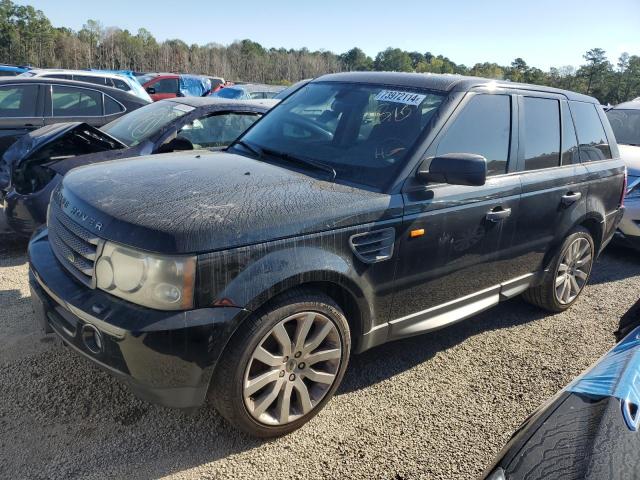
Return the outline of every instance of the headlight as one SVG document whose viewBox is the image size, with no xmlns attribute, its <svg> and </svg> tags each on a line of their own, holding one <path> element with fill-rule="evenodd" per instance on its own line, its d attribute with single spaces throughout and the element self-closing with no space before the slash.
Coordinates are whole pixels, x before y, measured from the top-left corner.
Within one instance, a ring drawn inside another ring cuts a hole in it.
<svg viewBox="0 0 640 480">
<path fill-rule="evenodd" d="M 192 256 L 169 256 L 152 254 L 135 250 L 118 244 L 106 242 L 95 268 L 96 281 L 97 287 L 113 295 L 140 305 L 161 310 L 179 310 L 192 308 L 195 279 L 196 258 Z"/>
<path fill-rule="evenodd" d="M 625 198 L 628 199 L 640 198 L 640 177 L 628 176 L 628 185 L 626 194 Z"/>
</svg>

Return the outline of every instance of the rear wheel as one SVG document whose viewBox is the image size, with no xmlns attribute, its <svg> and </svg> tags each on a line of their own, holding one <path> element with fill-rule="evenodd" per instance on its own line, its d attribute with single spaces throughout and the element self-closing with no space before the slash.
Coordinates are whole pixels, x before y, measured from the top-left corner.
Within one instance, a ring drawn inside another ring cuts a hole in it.
<svg viewBox="0 0 640 480">
<path fill-rule="evenodd" d="M 235 426 L 255 436 L 270 437 L 286 434 L 300 427 L 314 416 L 332 396 L 343 377 L 350 353 L 350 338 L 348 325 L 343 313 L 331 298 L 320 293 L 299 291 L 287 294 L 242 326 L 242 331 L 232 339 L 217 368 L 212 385 L 213 402 L 218 411 Z"/>
<path fill-rule="evenodd" d="M 578 227 L 566 238 L 558 253 L 551 262 L 551 266 L 541 285 L 529 289 L 523 295 L 525 300 L 544 309 L 554 312 L 564 311 L 576 301 L 589 280 L 595 254 L 594 243 L 589 231 L 582 227 Z"/>
</svg>

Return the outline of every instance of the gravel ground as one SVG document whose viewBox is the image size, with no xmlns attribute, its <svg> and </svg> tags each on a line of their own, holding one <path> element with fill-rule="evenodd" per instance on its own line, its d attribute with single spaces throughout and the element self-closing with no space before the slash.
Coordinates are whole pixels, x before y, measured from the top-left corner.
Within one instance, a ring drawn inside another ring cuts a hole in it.
<svg viewBox="0 0 640 480">
<path fill-rule="evenodd" d="M 343 384 L 334 400 L 309 424 L 285 438 L 265 442 L 254 440 L 232 430 L 213 410 L 204 408 L 190 414 L 142 403 L 109 376 L 69 350 L 51 336 L 45 338 L 37 331 L 30 305 L 24 243 L 0 237 L 0 478 L 275 478 L 469 479 L 478 476 L 529 413 L 612 346 L 617 320 L 635 301 L 640 291 L 640 256 L 631 252 L 610 249 L 595 266 L 591 283 L 580 300 L 570 311 L 552 316 L 515 299 L 472 319 L 432 334 L 389 344 L 353 358 Z"/>
</svg>

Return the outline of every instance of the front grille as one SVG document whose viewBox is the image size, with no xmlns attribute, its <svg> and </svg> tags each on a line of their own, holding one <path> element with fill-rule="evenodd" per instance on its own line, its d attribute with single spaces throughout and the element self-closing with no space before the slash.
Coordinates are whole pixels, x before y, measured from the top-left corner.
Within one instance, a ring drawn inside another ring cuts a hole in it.
<svg viewBox="0 0 640 480">
<path fill-rule="evenodd" d="M 73 221 L 66 215 L 57 202 L 53 200 L 50 204 L 50 212 L 48 222 L 49 239 L 53 252 L 66 269 L 87 286 L 94 287 L 94 266 L 98 252 L 99 238 Z"/>
</svg>

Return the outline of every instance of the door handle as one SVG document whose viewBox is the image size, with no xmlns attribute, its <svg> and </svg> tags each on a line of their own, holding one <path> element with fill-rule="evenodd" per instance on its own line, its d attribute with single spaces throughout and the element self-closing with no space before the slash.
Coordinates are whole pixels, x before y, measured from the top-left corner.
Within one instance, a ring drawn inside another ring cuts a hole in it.
<svg viewBox="0 0 640 480">
<path fill-rule="evenodd" d="M 498 206 L 486 213 L 486 220 L 493 222 L 498 222 L 504 220 L 510 216 L 512 211 L 511 208 L 505 208 Z"/>
<path fill-rule="evenodd" d="M 580 192 L 569 192 L 561 197 L 562 205 L 567 206 L 571 205 L 581 199 L 582 195 Z"/>
</svg>

